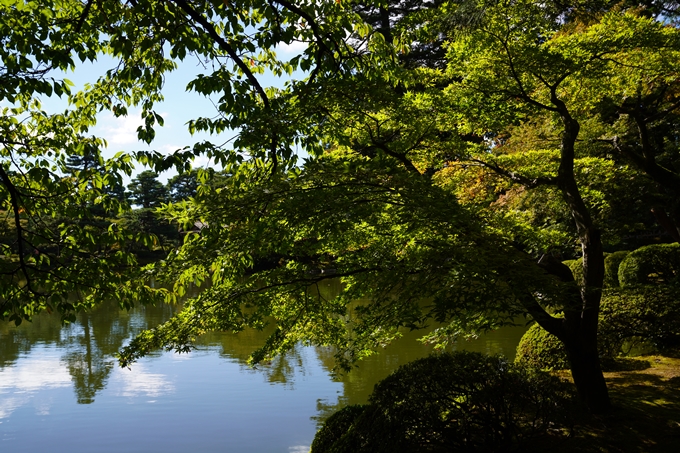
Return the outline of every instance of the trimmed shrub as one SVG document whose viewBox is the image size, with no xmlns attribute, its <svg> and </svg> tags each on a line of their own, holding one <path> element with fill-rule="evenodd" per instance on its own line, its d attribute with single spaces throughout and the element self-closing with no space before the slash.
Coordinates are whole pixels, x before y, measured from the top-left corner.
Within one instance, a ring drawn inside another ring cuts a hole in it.
<svg viewBox="0 0 680 453">
<path fill-rule="evenodd" d="M 583 258 L 572 260 L 567 260 L 562 262 L 569 267 L 574 277 L 575 282 L 579 285 L 583 285 L 583 269 L 582 264 L 583 262 Z"/>
<path fill-rule="evenodd" d="M 623 366 L 617 358 L 632 351 L 661 352 L 680 349 L 680 287 L 673 285 L 646 285 L 646 286 L 606 289 L 602 297 L 598 336 L 598 347 L 603 369 L 618 370 Z M 534 324 L 523 336 L 517 348 L 516 362 L 543 369 L 565 369 L 569 367 L 565 348 L 558 339 L 541 328 L 538 324 Z"/>
<path fill-rule="evenodd" d="M 516 351 L 515 362 L 528 367 L 533 367 L 544 370 L 554 370 L 569 369 L 570 366 L 565 348 L 561 341 L 535 323 L 522 337 Z M 613 329 L 602 328 L 603 321 L 601 319 L 598 337 L 598 348 L 602 369 L 606 371 L 618 371 L 624 366 L 623 359 L 618 358 L 622 351 L 624 345 L 627 345 L 628 336 L 620 334 Z"/>
<path fill-rule="evenodd" d="M 568 369 L 570 366 L 565 349 L 561 341 L 556 337 L 545 330 L 538 324 L 533 324 L 522 337 L 517 347 L 516 353 L 515 362 L 526 366 L 540 369 L 551 370 Z"/>
<path fill-rule="evenodd" d="M 604 256 L 605 274 L 604 283 L 604 287 L 620 287 L 618 273 L 620 264 L 630 252 L 626 251 L 618 251 L 611 253 L 605 253 Z M 583 283 L 583 258 L 572 260 L 567 260 L 562 263 L 566 264 L 570 269 L 577 284 L 582 285 Z"/>
<path fill-rule="evenodd" d="M 506 358 L 462 351 L 435 355 L 406 364 L 376 385 L 368 407 L 352 410 L 334 420 L 333 416 L 319 432 L 312 446 L 312 453 L 463 451 L 505 451 L 518 445 L 524 439 L 544 433 L 546 429 L 569 425 L 575 402 L 574 394 L 570 385 L 556 377 L 508 362 Z M 347 426 L 347 431 L 338 438 L 336 429 Z M 331 446 L 325 439 L 337 439 Z"/>
<path fill-rule="evenodd" d="M 628 251 L 619 251 L 607 254 L 606 255 L 604 260 L 605 272 L 604 287 L 609 288 L 616 288 L 620 286 L 618 275 L 620 264 L 630 252 Z"/>
<path fill-rule="evenodd" d="M 655 244 L 642 247 L 628 254 L 622 261 L 619 267 L 618 276 L 621 287 L 651 284 L 668 284 L 679 283 L 680 277 L 680 244 L 675 243 L 673 244 Z"/>
<path fill-rule="evenodd" d="M 321 429 L 316 434 L 311 446 L 311 452 L 327 452 L 350 430 L 358 417 L 363 414 L 365 410 L 370 406 L 366 405 L 349 405 L 330 416 L 326 421 Z"/>
<path fill-rule="evenodd" d="M 607 339 L 610 348 L 614 349 L 616 353 L 628 351 L 635 348 L 640 349 L 651 348 L 661 352 L 680 348 L 680 287 L 673 285 L 648 285 L 625 289 L 607 291 L 601 306 L 600 319 L 600 336 Z"/>
</svg>

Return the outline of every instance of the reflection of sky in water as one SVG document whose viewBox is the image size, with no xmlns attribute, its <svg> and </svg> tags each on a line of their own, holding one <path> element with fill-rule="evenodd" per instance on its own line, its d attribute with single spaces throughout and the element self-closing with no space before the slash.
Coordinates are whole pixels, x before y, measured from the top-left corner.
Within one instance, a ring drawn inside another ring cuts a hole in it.
<svg viewBox="0 0 680 453">
<path fill-rule="evenodd" d="M 298 446 L 292 446 L 288 448 L 288 452 L 291 453 L 308 453 L 311 446 L 307 445 L 300 445 Z"/>
<path fill-rule="evenodd" d="M 0 451 L 16 453 L 54 450 L 55 445 L 68 445 L 68 452 L 168 452 L 272 452 L 307 453 L 316 429 L 317 399 L 334 400 L 341 391 L 342 384 L 332 381 L 317 359 L 313 348 L 299 348 L 291 355 L 292 365 L 285 367 L 287 377 L 278 376 L 277 363 L 252 371 L 241 362 L 221 356 L 214 346 L 188 354 L 162 353 L 134 364 L 131 370 L 112 367 L 105 386 L 97 392 L 91 404 L 76 404 L 74 389 L 78 376 L 71 376 L 74 369 L 64 357 L 74 353 L 73 329 L 68 334 L 60 338 L 61 346 L 34 345 L 30 351 L 17 357 L 13 364 L 0 370 Z M 78 373 L 86 373 L 89 365 L 82 355 Z"/>
<path fill-rule="evenodd" d="M 59 354 L 56 348 L 40 347 L 33 349 L 31 356 L 21 358 L 15 366 L 5 368 L 0 371 L 0 419 L 7 418 L 17 409 L 23 406 L 34 405 L 37 415 L 49 415 L 51 403 L 49 398 L 37 398 L 37 393 L 44 390 L 71 386 L 71 377 L 68 372 L 60 363 Z"/>
<path fill-rule="evenodd" d="M 169 381 L 167 377 L 161 374 L 146 372 L 144 364 L 138 364 L 132 369 L 119 369 L 114 378 L 109 384 L 109 386 L 118 388 L 116 395 L 128 398 L 143 397 L 157 397 L 166 394 L 172 393 L 175 389 L 173 383 Z"/>
<path fill-rule="evenodd" d="M 202 452 L 307 453 L 319 422 L 338 409 L 338 405 L 364 403 L 376 383 L 396 367 L 429 353 L 430 349 L 415 341 L 423 332 L 406 332 L 404 338 L 364 362 L 355 370 L 338 381 L 330 378 L 329 369 L 333 366 L 332 349 L 297 346 L 284 357 L 252 370 L 245 363 L 247 356 L 264 342 L 267 332 L 248 331 L 238 335 L 218 334 L 201 339 L 197 350 L 189 354 L 155 353 L 133 365 L 131 370 L 115 367 L 113 355 L 135 332 L 166 319 L 172 311 L 162 307 L 150 307 L 129 313 L 105 307 L 65 328 L 46 319 L 13 330 L 0 325 L 0 365 L 0 400 L 0 451 L 13 453 L 51 451 L 55 445 L 68 446 L 69 453 L 95 453 Z M 495 353 L 513 351 L 522 331 L 505 331 L 471 342 L 461 342 L 458 347 Z"/>
</svg>

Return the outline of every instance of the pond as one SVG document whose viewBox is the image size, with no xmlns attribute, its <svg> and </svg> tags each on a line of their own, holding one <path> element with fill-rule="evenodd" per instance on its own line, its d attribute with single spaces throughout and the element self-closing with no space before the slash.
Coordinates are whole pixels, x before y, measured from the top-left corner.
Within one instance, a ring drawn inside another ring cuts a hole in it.
<svg viewBox="0 0 680 453">
<path fill-rule="evenodd" d="M 251 370 L 245 362 L 249 354 L 265 340 L 265 332 L 250 331 L 239 334 L 212 334 L 200 339 L 197 350 L 189 354 L 158 352 L 125 369 L 117 367 L 113 354 L 141 329 L 154 326 L 171 315 L 175 308 L 170 306 L 137 308 L 129 313 L 105 304 L 92 312 L 78 316 L 77 322 L 63 328 L 56 317 L 43 315 L 18 327 L 0 322 L 0 451 L 14 453 L 48 451 L 89 452 L 257 452 L 307 452 L 320 422 L 333 412 L 347 404 L 364 403 L 376 383 L 400 365 L 428 354 L 432 350 L 414 340 L 423 332 L 412 332 L 363 362 L 349 374 L 332 377 L 332 352 L 326 348 L 299 347 L 270 364 Z M 512 327 L 498 330 L 474 341 L 460 343 L 457 347 L 488 353 L 502 353 L 512 358 L 524 327 Z"/>
</svg>

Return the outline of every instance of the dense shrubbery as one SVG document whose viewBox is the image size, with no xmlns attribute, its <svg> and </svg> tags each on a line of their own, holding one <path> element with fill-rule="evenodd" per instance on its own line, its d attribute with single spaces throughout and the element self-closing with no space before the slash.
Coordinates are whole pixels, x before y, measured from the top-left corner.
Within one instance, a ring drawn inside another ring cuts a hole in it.
<svg viewBox="0 0 680 453">
<path fill-rule="evenodd" d="M 529 437 L 543 433 L 549 427 L 569 426 L 569 417 L 573 412 L 574 397 L 570 385 L 553 376 L 510 363 L 505 358 L 468 352 L 438 354 L 415 361 L 401 367 L 375 387 L 368 406 L 348 406 L 331 417 L 317 434 L 312 445 L 312 453 L 423 451 L 505 451 Z"/>
<path fill-rule="evenodd" d="M 607 255 L 605 261 L 605 290 L 602 298 L 598 339 L 598 348 L 605 367 L 617 366 L 612 360 L 623 353 L 627 353 L 634 349 L 653 349 L 661 352 L 680 348 L 680 244 L 659 244 L 642 247 L 632 252 L 617 252 Z M 521 340 L 517 350 L 517 362 L 545 369 L 555 369 L 568 368 L 567 353 L 559 340 L 535 324 L 527 332 Z M 577 281 L 582 272 L 580 259 L 565 262 L 572 270 Z"/>
<path fill-rule="evenodd" d="M 370 406 L 366 405 L 349 405 L 335 413 L 327 419 L 324 425 L 317 433 L 311 446 L 312 452 L 329 452 L 345 435 L 353 426 L 358 419 L 365 411 Z M 346 444 L 349 440 L 345 439 L 342 441 Z"/>
<path fill-rule="evenodd" d="M 618 356 L 634 349 L 664 351 L 680 348 L 680 288 L 676 286 L 653 286 L 649 285 L 632 288 L 606 290 L 602 299 L 598 339 L 598 349 L 605 369 L 615 368 L 619 365 L 613 361 Z M 525 365 L 546 369 L 567 369 L 569 365 L 564 347 L 558 339 L 535 324 L 525 334 L 518 345 L 516 361 Z"/>
<path fill-rule="evenodd" d="M 600 337 L 607 339 L 610 348 L 617 352 L 621 351 L 626 352 L 631 348 L 649 346 L 660 352 L 680 348 L 680 287 L 673 285 L 648 285 L 611 291 L 603 299 L 600 316 Z"/>
<path fill-rule="evenodd" d="M 553 370 L 568 369 L 570 366 L 565 347 L 561 341 L 535 323 L 523 336 L 518 344 L 515 362 L 527 366 L 547 370 Z M 617 358 L 625 345 L 639 345 L 632 342 L 637 339 L 631 339 L 625 334 L 601 327 L 598 336 L 598 349 L 601 360 L 601 364 L 604 370 L 613 370 L 618 369 L 623 365 Z M 601 318 L 600 327 L 604 323 Z"/>
<path fill-rule="evenodd" d="M 622 262 L 630 252 L 626 251 L 618 251 L 611 253 L 605 253 L 605 274 L 604 287 L 607 288 L 620 286 L 618 274 L 620 265 Z M 563 261 L 571 270 L 575 280 L 578 284 L 582 284 L 583 278 L 583 258 L 572 260 Z"/>
<path fill-rule="evenodd" d="M 605 268 L 605 273 L 604 288 L 615 288 L 620 286 L 618 275 L 620 265 L 625 258 L 629 255 L 630 251 L 619 251 L 607 254 L 606 254 L 604 262 Z"/>
<path fill-rule="evenodd" d="M 655 244 L 642 247 L 632 252 L 625 257 L 619 266 L 618 275 L 621 287 L 651 284 L 680 284 L 680 244 L 676 243 L 673 244 Z"/>
<path fill-rule="evenodd" d="M 537 324 L 533 324 L 522 337 L 517 347 L 515 362 L 531 367 L 549 370 L 565 369 L 569 368 L 569 364 L 565 348 L 559 339 L 546 331 Z"/>
</svg>

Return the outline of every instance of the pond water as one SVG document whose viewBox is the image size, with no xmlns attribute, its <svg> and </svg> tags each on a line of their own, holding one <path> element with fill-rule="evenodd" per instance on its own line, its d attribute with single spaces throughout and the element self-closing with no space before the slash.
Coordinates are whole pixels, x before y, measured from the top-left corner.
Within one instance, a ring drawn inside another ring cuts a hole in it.
<svg viewBox="0 0 680 453">
<path fill-rule="evenodd" d="M 128 313 L 105 303 L 95 311 L 79 315 L 76 323 L 63 328 L 56 317 L 43 315 L 18 327 L 0 322 L 0 451 L 13 453 L 50 451 L 87 452 L 257 452 L 307 452 L 320 422 L 336 410 L 347 404 L 364 403 L 376 383 L 400 365 L 428 354 L 432 350 L 414 340 L 423 332 L 406 333 L 403 338 L 361 363 L 359 367 L 344 376 L 332 377 L 332 352 L 323 348 L 299 347 L 268 365 L 252 369 L 245 364 L 248 355 L 265 340 L 266 333 L 250 331 L 238 335 L 212 334 L 201 339 L 197 350 L 189 354 L 159 352 L 138 362 L 129 369 L 120 369 L 112 355 L 140 329 L 154 326 L 171 315 L 175 307 L 141 307 Z M 512 358 L 524 327 L 499 329 L 474 341 L 460 343 L 457 347 L 488 353 L 502 353 Z"/>
</svg>

